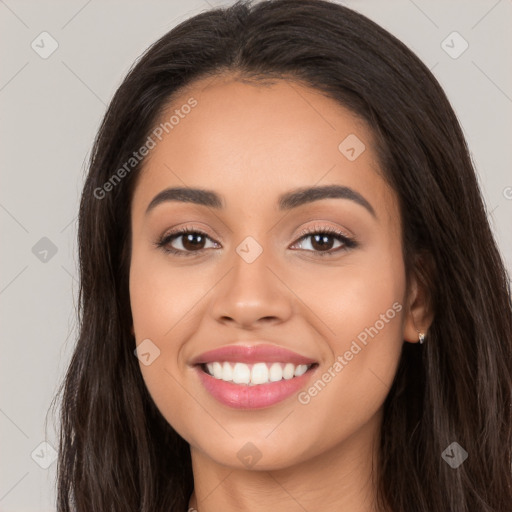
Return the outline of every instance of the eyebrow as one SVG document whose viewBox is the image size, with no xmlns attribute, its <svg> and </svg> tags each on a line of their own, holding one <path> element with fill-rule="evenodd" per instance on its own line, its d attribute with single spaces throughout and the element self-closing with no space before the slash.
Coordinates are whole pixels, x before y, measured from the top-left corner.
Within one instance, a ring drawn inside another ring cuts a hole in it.
<svg viewBox="0 0 512 512">
<path fill-rule="evenodd" d="M 326 185 L 324 186 L 308 187 L 296 189 L 283 194 L 278 199 L 278 205 L 280 210 L 290 210 L 318 200 L 333 198 L 340 199 L 347 199 L 353 201 L 366 209 L 372 216 L 376 218 L 376 214 L 374 209 L 370 203 L 360 194 L 354 190 L 348 187 L 339 185 Z M 147 208 L 146 215 L 158 205 L 169 201 L 188 202 L 216 209 L 220 209 L 224 208 L 224 203 L 222 197 L 212 190 L 186 187 L 171 187 L 163 190 L 154 197 Z"/>
</svg>

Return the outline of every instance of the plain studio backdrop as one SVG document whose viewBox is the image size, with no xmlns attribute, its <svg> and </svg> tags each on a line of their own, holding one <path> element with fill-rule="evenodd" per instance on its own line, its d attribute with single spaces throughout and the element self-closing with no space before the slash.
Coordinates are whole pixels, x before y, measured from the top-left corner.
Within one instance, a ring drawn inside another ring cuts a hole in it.
<svg viewBox="0 0 512 512">
<path fill-rule="evenodd" d="M 233 4 L 211 0 L 131 1 L 76 0 L 64 2 L 0 0 L 0 44 L 1 171 L 0 218 L 2 237 L 0 293 L 2 335 L 0 381 L 0 512 L 54 511 L 56 434 L 51 417 L 45 433 L 46 413 L 67 365 L 76 338 L 75 313 L 77 291 L 76 216 L 86 163 L 96 133 L 108 102 L 135 59 L 152 43 L 178 23 L 210 7 Z M 442 85 L 462 125 L 479 177 L 490 220 L 508 268 L 512 271 L 512 68 L 509 63 L 512 47 L 512 4 L 509 0 L 437 1 L 415 0 L 353 0 L 342 3 L 374 20 L 401 40 L 423 60 Z"/>
</svg>

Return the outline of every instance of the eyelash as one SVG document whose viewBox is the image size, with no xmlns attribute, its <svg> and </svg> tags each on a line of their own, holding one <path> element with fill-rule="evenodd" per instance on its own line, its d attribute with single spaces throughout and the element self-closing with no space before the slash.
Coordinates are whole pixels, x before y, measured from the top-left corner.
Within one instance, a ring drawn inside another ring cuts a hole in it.
<svg viewBox="0 0 512 512">
<path fill-rule="evenodd" d="M 307 250 L 307 252 L 313 252 L 322 257 L 331 256 L 336 254 L 341 251 L 345 251 L 359 246 L 354 238 L 350 238 L 342 232 L 332 227 L 325 226 L 319 227 L 315 227 L 311 228 L 307 228 L 300 232 L 297 240 L 294 245 L 303 239 L 313 235 L 322 234 L 337 238 L 341 241 L 343 245 L 333 250 L 323 251 L 315 251 Z M 196 251 L 184 251 L 180 249 L 176 249 L 169 246 L 170 242 L 186 234 L 195 234 L 206 238 L 210 238 L 206 233 L 198 229 L 188 227 L 184 227 L 164 235 L 154 244 L 166 253 L 178 256 L 183 256 L 187 257 L 197 255 L 208 249 L 200 249 Z"/>
</svg>

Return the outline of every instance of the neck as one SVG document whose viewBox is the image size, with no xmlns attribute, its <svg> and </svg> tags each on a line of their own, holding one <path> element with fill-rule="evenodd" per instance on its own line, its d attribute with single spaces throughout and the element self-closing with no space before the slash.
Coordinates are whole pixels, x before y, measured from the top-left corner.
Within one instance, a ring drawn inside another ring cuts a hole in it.
<svg viewBox="0 0 512 512">
<path fill-rule="evenodd" d="M 283 511 L 318 510 L 325 512 L 377 512 L 376 497 L 380 431 L 380 413 L 349 438 L 328 450 L 313 457 L 288 467 L 269 470 L 251 470 L 228 467 L 217 463 L 202 452 L 191 446 L 191 454 L 194 479 L 194 490 L 192 494 L 189 507 L 199 512 L 212 512 L 216 511 L 231 512 L 242 510 L 253 512 L 261 512 L 275 509 Z"/>
</svg>

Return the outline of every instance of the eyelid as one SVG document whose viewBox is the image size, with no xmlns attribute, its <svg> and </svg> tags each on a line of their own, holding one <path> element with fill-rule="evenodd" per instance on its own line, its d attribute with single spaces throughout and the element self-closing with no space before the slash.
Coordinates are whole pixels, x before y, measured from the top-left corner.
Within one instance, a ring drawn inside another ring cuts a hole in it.
<svg viewBox="0 0 512 512">
<path fill-rule="evenodd" d="M 305 228 L 295 236 L 298 237 L 292 246 L 295 245 L 303 239 L 307 238 L 316 234 L 326 234 L 332 237 L 337 238 L 341 241 L 342 245 L 343 246 L 325 251 L 317 251 L 305 250 L 304 253 L 311 253 L 323 257 L 334 256 L 338 255 L 342 252 L 358 247 L 359 243 L 355 236 L 347 234 L 343 229 L 327 225 L 317 225 L 319 224 Z"/>
<path fill-rule="evenodd" d="M 353 235 L 349 235 L 342 229 L 327 225 L 316 224 L 316 225 L 305 228 L 295 235 L 291 248 L 303 239 L 316 234 L 326 234 L 338 238 L 342 245 L 334 250 L 321 251 L 303 250 L 307 253 L 311 253 L 321 256 L 328 256 L 337 255 L 342 251 L 357 247 L 359 244 Z M 191 256 L 204 254 L 205 251 L 212 248 L 203 248 L 196 251 L 186 251 L 167 247 L 171 241 L 187 234 L 193 233 L 198 234 L 208 239 L 217 245 L 221 245 L 203 230 L 195 226 L 190 225 L 186 225 L 179 228 L 174 228 L 166 231 L 154 244 L 154 245 L 168 253 L 180 256 Z"/>
<path fill-rule="evenodd" d="M 186 225 L 178 228 L 172 228 L 165 231 L 163 235 L 158 238 L 154 243 L 157 248 L 162 250 L 167 253 L 179 256 L 192 256 L 204 253 L 205 249 L 201 249 L 197 251 L 186 251 L 169 247 L 170 242 L 187 234 L 192 233 L 198 234 L 210 240 L 216 244 L 218 244 L 218 242 L 202 229 L 195 226 Z"/>
<path fill-rule="evenodd" d="M 351 234 L 340 228 L 335 227 L 330 225 L 326 225 L 316 224 L 316 225 L 305 228 L 302 229 L 299 233 L 295 235 L 298 238 L 302 238 L 303 236 L 318 233 L 327 233 L 337 235 L 346 239 L 356 241 L 354 235 Z"/>
</svg>

